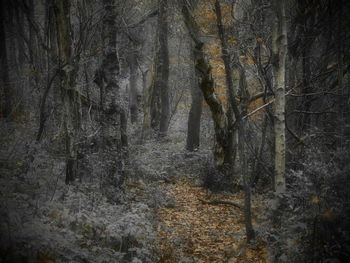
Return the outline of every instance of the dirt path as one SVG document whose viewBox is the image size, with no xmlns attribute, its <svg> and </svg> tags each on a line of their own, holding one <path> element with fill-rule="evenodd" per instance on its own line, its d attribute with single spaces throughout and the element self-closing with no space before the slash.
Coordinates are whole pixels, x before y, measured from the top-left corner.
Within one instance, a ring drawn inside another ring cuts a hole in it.
<svg viewBox="0 0 350 263">
<path fill-rule="evenodd" d="M 135 147 L 131 173 L 135 180 L 126 192 L 134 196 L 135 200 L 143 201 L 147 203 L 149 207 L 154 207 L 158 223 L 156 227 L 158 239 L 155 245 L 159 249 L 160 263 L 219 263 L 223 262 L 266 263 L 265 256 L 266 252 L 261 246 L 253 248 L 247 246 L 245 238 L 244 218 L 243 211 L 239 208 L 227 205 L 210 205 L 202 203 L 199 199 L 208 201 L 213 200 L 227 200 L 241 205 L 244 197 L 242 192 L 231 195 L 215 194 L 199 186 L 205 157 L 212 152 L 203 152 L 190 155 L 184 150 L 182 144 L 166 143 L 160 143 L 156 141 Z M 252 199 L 253 215 L 260 215 L 263 208 L 263 198 L 256 197 Z"/>
<path fill-rule="evenodd" d="M 264 249 L 252 249 L 247 247 L 245 243 L 245 236 L 242 211 L 238 208 L 225 205 L 212 205 L 204 204 L 197 199 L 211 200 L 203 187 L 195 187 L 187 180 L 182 180 L 177 182 L 170 187 L 170 194 L 175 198 L 175 207 L 171 208 L 161 208 L 158 212 L 158 216 L 161 224 L 158 230 L 161 241 L 160 245 L 164 255 L 161 262 L 249 262 L 265 262 Z M 211 199 L 224 199 L 239 203 L 242 199 L 241 192 L 232 197 L 216 195 L 211 197 Z"/>
</svg>

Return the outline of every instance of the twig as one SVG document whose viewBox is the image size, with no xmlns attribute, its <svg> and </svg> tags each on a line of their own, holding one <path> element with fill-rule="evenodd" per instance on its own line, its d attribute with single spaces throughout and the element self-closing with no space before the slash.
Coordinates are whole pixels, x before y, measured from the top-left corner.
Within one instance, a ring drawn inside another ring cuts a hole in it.
<svg viewBox="0 0 350 263">
<path fill-rule="evenodd" d="M 274 99 L 271 100 L 271 101 L 254 110 L 243 117 L 242 116 L 242 120 L 243 120 L 259 111 L 267 106 L 271 104 L 276 100 Z"/>
<path fill-rule="evenodd" d="M 256 109 L 251 112 L 250 112 L 246 115 L 242 117 L 242 121 L 243 120 L 259 111 L 264 108 L 273 103 L 274 101 L 275 103 L 275 98 L 274 98 L 265 104 Z M 283 96 L 286 96 L 290 95 L 290 94 L 293 89 L 291 89 Z"/>
<path fill-rule="evenodd" d="M 216 205 L 224 204 L 225 205 L 230 205 L 241 209 L 243 208 L 239 205 L 231 201 L 225 200 L 216 200 L 208 201 L 198 198 L 198 200 L 205 204 Z"/>
</svg>

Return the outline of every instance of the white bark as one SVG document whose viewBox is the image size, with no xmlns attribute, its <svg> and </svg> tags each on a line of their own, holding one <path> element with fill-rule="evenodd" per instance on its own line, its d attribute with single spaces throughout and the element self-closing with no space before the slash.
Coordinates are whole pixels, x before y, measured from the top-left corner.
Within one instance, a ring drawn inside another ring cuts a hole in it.
<svg viewBox="0 0 350 263">
<path fill-rule="evenodd" d="M 286 187 L 285 180 L 285 154 L 286 150 L 285 137 L 285 82 L 287 47 L 287 28 L 285 12 L 285 0 L 273 0 L 273 7 L 274 15 L 272 39 L 272 52 L 273 80 L 273 84 L 275 95 L 275 123 L 274 127 L 275 133 L 275 191 L 278 193 L 285 192 Z"/>
</svg>

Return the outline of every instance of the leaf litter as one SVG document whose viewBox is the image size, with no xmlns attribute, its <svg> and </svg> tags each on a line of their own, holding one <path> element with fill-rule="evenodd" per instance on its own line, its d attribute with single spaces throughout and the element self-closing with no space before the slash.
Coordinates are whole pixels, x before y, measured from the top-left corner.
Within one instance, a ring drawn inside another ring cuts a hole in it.
<svg viewBox="0 0 350 263">
<path fill-rule="evenodd" d="M 189 179 L 181 179 L 170 186 L 169 191 L 174 198 L 176 204 L 174 208 L 161 207 L 158 211 L 158 216 L 160 223 L 158 229 L 158 233 L 160 240 L 159 245 L 163 255 L 160 262 L 231 262 L 259 262 L 263 263 L 267 262 L 266 257 L 266 250 L 261 243 L 256 247 L 253 248 L 246 244 L 244 222 L 243 210 L 238 208 L 226 205 L 212 205 L 201 202 L 200 199 L 210 201 L 215 195 L 215 199 L 228 200 L 239 204 L 243 198 L 243 191 L 230 196 L 221 194 L 214 194 L 206 190 L 202 187 L 194 187 Z M 258 204 L 253 204 L 253 210 L 260 208 Z M 262 200 L 255 200 L 258 202 Z"/>
</svg>

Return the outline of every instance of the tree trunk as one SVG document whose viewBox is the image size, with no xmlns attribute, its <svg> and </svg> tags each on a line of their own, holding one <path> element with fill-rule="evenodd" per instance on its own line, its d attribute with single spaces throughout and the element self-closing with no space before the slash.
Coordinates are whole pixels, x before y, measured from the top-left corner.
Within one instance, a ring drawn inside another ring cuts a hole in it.
<svg viewBox="0 0 350 263">
<path fill-rule="evenodd" d="M 251 204 L 251 172 L 248 171 L 248 166 L 245 148 L 247 144 L 246 135 L 246 130 L 245 125 L 247 120 L 241 118 L 242 114 L 243 116 L 247 115 L 248 111 L 249 98 L 250 98 L 249 94 L 247 90 L 247 83 L 245 71 L 238 59 L 237 63 L 238 63 L 237 67 L 239 67 L 239 89 L 241 93 L 241 101 L 239 109 L 241 114 L 239 117 L 237 126 L 239 141 L 238 139 L 239 151 L 239 155 L 241 166 L 241 170 L 243 182 L 244 192 L 244 209 L 245 225 L 247 241 L 248 243 L 255 238 L 255 233 L 252 225 Z"/>
<path fill-rule="evenodd" d="M 200 143 L 200 123 L 202 111 L 203 96 L 201 91 L 198 85 L 198 81 L 199 81 L 197 74 L 195 72 L 195 79 L 191 89 L 192 102 L 189 114 L 188 123 L 187 140 L 186 145 L 186 149 L 192 152 L 192 151 L 196 151 L 199 147 Z"/>
<path fill-rule="evenodd" d="M 117 35 L 115 1 L 113 0 L 104 0 L 105 15 L 103 23 L 104 25 L 103 39 L 105 46 L 104 56 L 100 70 L 98 80 L 100 84 L 101 94 L 101 105 L 103 113 L 102 127 L 103 137 L 103 146 L 110 146 L 115 144 L 119 150 L 121 146 L 121 125 L 120 121 L 121 115 L 121 108 L 120 108 L 122 100 L 120 93 L 120 88 L 117 81 L 117 77 L 120 71 L 119 64 L 119 59 L 117 53 Z"/>
<path fill-rule="evenodd" d="M 167 0 L 159 0 L 158 28 L 159 28 L 158 36 L 159 46 L 159 52 L 157 68 L 157 75 L 156 86 L 160 93 L 161 109 L 159 128 L 159 136 L 162 137 L 166 136 L 168 131 L 170 113 L 169 92 L 168 80 L 169 78 L 169 62 L 168 39 L 168 32 L 167 13 L 168 5 Z"/>
<path fill-rule="evenodd" d="M 222 102 L 217 97 L 215 93 L 214 82 L 211 73 L 211 67 L 205 56 L 203 49 L 203 42 L 199 38 L 199 28 L 188 7 L 185 2 L 183 6 L 182 11 L 185 23 L 191 37 L 195 44 L 194 50 L 195 58 L 195 68 L 201 79 L 200 86 L 204 97 L 211 111 L 214 124 L 215 132 L 214 159 L 216 167 L 221 170 L 226 166 L 224 165 L 230 161 L 226 159 L 226 155 L 228 144 L 228 121 Z"/>
<path fill-rule="evenodd" d="M 337 111 L 337 131 L 336 129 L 337 136 L 336 143 L 338 149 L 342 150 L 343 146 L 344 126 L 344 73 L 344 35 L 343 30 L 344 32 L 343 24 L 342 19 L 343 21 L 343 11 L 342 7 L 343 3 L 340 0 L 340 13 L 337 20 L 338 27 L 336 34 L 337 39 L 338 39 L 336 47 L 337 59 L 338 65 L 337 69 L 338 77 L 338 87 L 337 92 L 338 96 L 337 103 L 338 104 Z"/>
<path fill-rule="evenodd" d="M 151 129 L 152 131 L 151 122 L 151 115 L 150 94 L 152 87 L 154 84 L 154 73 L 153 66 L 150 70 L 142 71 L 143 91 L 143 112 L 144 116 L 143 117 L 142 130 L 141 139 L 141 143 L 145 140 L 149 139 L 151 136 Z"/>
<path fill-rule="evenodd" d="M 221 41 L 222 57 L 225 67 L 225 72 L 226 82 L 228 90 L 228 96 L 229 100 L 227 113 L 228 121 L 228 138 L 226 154 L 226 159 L 231 166 L 233 166 L 235 161 L 235 156 L 234 152 L 237 151 L 233 148 L 235 147 L 234 140 L 236 136 L 237 131 L 234 129 L 238 127 L 234 125 L 233 113 L 237 122 L 238 119 L 237 125 L 241 117 L 237 103 L 236 104 L 235 94 L 237 93 L 237 89 L 234 85 L 232 77 L 233 75 L 233 71 L 231 65 L 231 56 L 228 51 L 228 46 L 227 41 L 225 37 L 225 31 L 224 27 L 222 23 L 222 15 L 219 0 L 215 1 L 215 11 L 217 20 L 217 24 L 220 41 Z M 234 54 L 235 58 L 236 56 L 237 50 Z M 236 61 L 236 65 L 239 62 L 239 61 Z M 238 55 L 236 59 L 238 60 Z M 235 67 L 238 68 L 238 65 Z"/>
<path fill-rule="evenodd" d="M 101 134 L 100 148 L 102 148 L 101 152 L 105 158 L 104 175 L 105 173 L 104 182 L 108 197 L 113 201 L 121 201 L 115 199 L 115 195 L 112 193 L 116 188 L 122 185 L 124 178 L 124 161 L 127 156 L 128 152 L 127 119 L 128 120 L 126 105 L 127 97 L 122 97 L 118 82 L 118 78 L 120 73 L 120 62 L 117 50 L 117 45 L 118 27 L 116 23 L 117 15 L 116 5 L 117 6 L 116 0 L 103 0 L 103 4 L 105 13 L 103 20 L 104 27 L 102 33 L 102 37 L 104 48 L 103 58 L 100 67 L 96 70 L 95 75 L 94 82 L 100 89 L 100 107 L 101 111 L 100 124 L 102 129 Z M 107 189 L 113 189 L 112 192 L 107 191 Z"/>
<path fill-rule="evenodd" d="M 302 94 L 307 94 L 312 92 L 311 87 L 310 79 L 311 77 L 311 66 L 310 49 L 309 47 L 305 47 L 303 51 L 302 59 L 303 71 L 303 77 Z M 308 131 L 310 129 L 311 125 L 311 115 L 306 113 L 301 116 L 300 121 L 300 135 L 303 136 L 303 133 Z M 302 105 L 301 110 L 302 110 L 306 112 L 310 112 L 311 106 L 311 100 L 309 96 L 303 96 L 302 99 Z M 309 36 L 304 36 L 305 38 Z"/>
<path fill-rule="evenodd" d="M 273 83 L 275 95 L 275 121 L 274 125 L 275 139 L 275 190 L 277 193 L 284 192 L 286 187 L 285 182 L 285 154 L 286 150 L 285 133 L 285 78 L 286 68 L 287 46 L 287 28 L 285 10 L 285 0 L 273 0 L 273 9 L 275 14 L 273 22 L 272 45 L 272 57 L 273 79 Z"/>
<path fill-rule="evenodd" d="M 132 52 L 129 56 L 130 79 L 129 102 L 130 113 L 131 123 L 133 124 L 137 122 L 138 118 L 138 103 L 137 96 L 138 98 L 137 83 L 138 72 L 137 69 L 137 61 L 135 51 L 130 51 Z"/>
<path fill-rule="evenodd" d="M 61 67 L 60 78 L 60 85 L 63 109 L 63 126 L 65 135 L 66 153 L 66 183 L 69 184 L 75 180 L 77 171 L 77 139 L 79 127 L 79 105 L 78 101 L 79 99 L 76 84 L 77 64 L 74 60 L 72 52 L 71 27 L 70 16 L 70 0 L 57 0 L 55 3 L 55 9 L 57 32 L 57 40 L 59 51 Z"/>
<path fill-rule="evenodd" d="M 16 40 L 18 48 L 17 58 L 18 66 L 18 76 L 22 74 L 25 61 L 25 41 L 24 41 L 26 38 L 24 30 L 24 16 L 22 11 L 20 7 L 15 5 L 14 9 L 15 13 L 15 21 L 16 26 L 15 28 L 16 32 L 18 32 L 16 36 Z"/>
<path fill-rule="evenodd" d="M 2 86 L 0 106 L 1 104 L 0 114 L 5 118 L 9 117 L 12 111 L 13 93 L 11 89 L 10 82 L 9 68 L 8 63 L 7 44 L 7 40 L 5 24 L 5 15 L 6 6 L 5 1 L 0 1 L 0 48 L 1 70 Z"/>
<path fill-rule="evenodd" d="M 255 233 L 252 225 L 251 204 L 251 182 L 250 177 L 248 171 L 248 167 L 246 158 L 245 153 L 245 129 L 244 125 L 245 121 L 244 119 L 240 124 L 239 129 L 239 157 L 241 165 L 242 174 L 244 190 L 244 209 L 245 225 L 247 241 L 248 243 L 255 238 Z"/>
<path fill-rule="evenodd" d="M 157 68 L 154 73 L 154 80 L 149 88 L 149 108 L 150 106 L 151 127 L 153 130 L 158 131 L 159 129 L 160 122 L 161 108 L 160 94 L 159 88 L 156 84 L 157 78 Z M 157 58 L 156 61 L 156 69 L 159 64 Z"/>
</svg>

